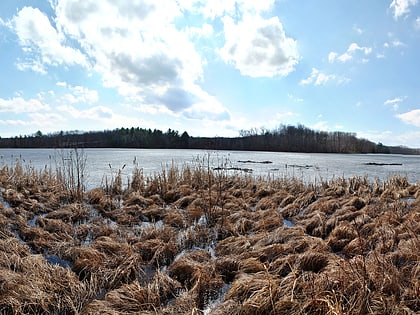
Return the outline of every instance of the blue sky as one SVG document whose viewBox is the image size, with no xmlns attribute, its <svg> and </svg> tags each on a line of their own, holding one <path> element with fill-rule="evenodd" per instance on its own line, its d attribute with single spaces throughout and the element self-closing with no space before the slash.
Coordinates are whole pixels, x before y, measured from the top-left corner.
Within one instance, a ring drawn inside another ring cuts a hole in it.
<svg viewBox="0 0 420 315">
<path fill-rule="evenodd" d="M 238 136 L 241 129 L 273 129 L 282 124 L 301 124 L 317 130 L 355 132 L 359 137 L 386 144 L 420 147 L 420 4 L 418 0 L 361 1 L 309 0 L 239 0 L 152 0 L 30 0 L 7 0 L 0 3 L 0 137 L 28 135 L 40 130 L 44 133 L 73 130 L 87 131 L 131 127 L 186 131 L 193 136 Z"/>
</svg>

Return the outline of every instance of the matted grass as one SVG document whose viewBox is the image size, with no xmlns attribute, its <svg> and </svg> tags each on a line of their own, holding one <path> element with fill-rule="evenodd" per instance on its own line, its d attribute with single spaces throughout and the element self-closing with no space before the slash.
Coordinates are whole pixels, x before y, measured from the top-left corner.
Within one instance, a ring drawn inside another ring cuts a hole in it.
<svg viewBox="0 0 420 315">
<path fill-rule="evenodd" d="M 420 312 L 420 187 L 403 177 L 392 177 L 385 181 L 370 181 L 366 178 L 341 178 L 313 185 L 294 178 L 259 178 L 215 171 L 202 166 L 164 169 L 161 173 L 147 177 L 136 169 L 127 186 L 123 188 L 120 174 L 102 186 L 89 191 L 74 190 L 62 173 L 45 170 L 40 172 L 19 163 L 14 167 L 3 167 L 0 171 L 0 314 L 301 314 L 414 314 Z"/>
</svg>

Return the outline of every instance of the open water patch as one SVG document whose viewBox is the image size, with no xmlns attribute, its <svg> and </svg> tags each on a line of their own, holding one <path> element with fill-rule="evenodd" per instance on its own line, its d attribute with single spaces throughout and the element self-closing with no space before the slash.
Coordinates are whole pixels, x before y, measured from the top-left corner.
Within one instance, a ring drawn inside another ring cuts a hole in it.
<svg viewBox="0 0 420 315">
<path fill-rule="evenodd" d="M 43 214 L 41 215 L 33 215 L 35 216 L 31 219 L 27 221 L 28 225 L 31 227 L 35 227 L 38 219 L 40 218 L 44 218 L 46 215 L 47 214 Z"/>
<path fill-rule="evenodd" d="M 295 225 L 291 220 L 283 219 L 283 226 L 291 228 L 296 226 Z"/>
<path fill-rule="evenodd" d="M 413 197 L 408 197 L 403 200 L 408 204 L 412 204 L 416 199 Z"/>
<path fill-rule="evenodd" d="M 155 222 L 150 222 L 144 221 L 139 225 L 138 226 L 138 227 L 140 230 L 150 228 L 154 228 L 158 229 L 162 228 L 164 224 L 162 220 L 159 220 Z"/>
<path fill-rule="evenodd" d="M 73 263 L 69 261 L 62 259 L 56 255 L 44 255 L 44 257 L 48 264 L 60 266 L 64 268 L 68 268 L 72 269 L 73 267 Z"/>
<path fill-rule="evenodd" d="M 6 201 L 4 199 L 0 198 L 0 203 L 6 208 L 10 209 L 12 208 L 10 204 Z"/>
<path fill-rule="evenodd" d="M 210 299 L 210 300 L 207 305 L 207 307 L 203 310 L 203 314 L 206 315 L 207 315 L 211 314 L 213 310 L 219 306 L 224 300 L 225 297 L 227 293 L 231 287 L 231 284 L 224 284 L 219 293 L 214 299 Z"/>
</svg>

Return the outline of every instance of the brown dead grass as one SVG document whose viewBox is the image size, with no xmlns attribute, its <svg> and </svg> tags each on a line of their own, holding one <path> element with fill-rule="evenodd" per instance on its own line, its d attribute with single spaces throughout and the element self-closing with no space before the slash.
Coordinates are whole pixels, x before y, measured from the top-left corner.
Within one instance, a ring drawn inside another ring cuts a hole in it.
<svg viewBox="0 0 420 315">
<path fill-rule="evenodd" d="M 224 174 L 201 167 L 170 168 L 155 176 L 145 177 L 137 170 L 126 190 L 118 186 L 118 191 L 100 188 L 87 192 L 85 201 L 74 202 L 63 189 L 60 179 L 49 173 L 19 166 L 0 169 L 0 197 L 11 205 L 0 203 L 0 314 L 202 314 L 206 309 L 209 314 L 411 314 L 420 313 L 420 238 L 420 188 L 401 177 L 371 182 L 367 178 L 337 179 L 314 186 L 295 179 L 266 179 Z M 70 265 L 66 268 L 45 259 L 51 255 Z M 290 219 L 296 226 L 284 226 L 284 219 Z"/>
</svg>

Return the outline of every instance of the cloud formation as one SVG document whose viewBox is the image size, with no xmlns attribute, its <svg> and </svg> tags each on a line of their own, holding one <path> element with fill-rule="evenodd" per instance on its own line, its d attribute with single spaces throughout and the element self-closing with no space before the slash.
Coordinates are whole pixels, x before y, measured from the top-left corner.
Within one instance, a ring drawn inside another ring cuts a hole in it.
<svg viewBox="0 0 420 315">
<path fill-rule="evenodd" d="M 37 8 L 24 7 L 15 16 L 9 26 L 17 35 L 26 57 L 17 61 L 17 68 L 23 71 L 30 70 L 46 74 L 49 67 L 60 66 L 81 67 L 99 75 L 105 87 L 113 88 L 128 101 L 153 108 L 166 107 L 170 112 L 183 115 L 190 119 L 194 117 L 214 119 L 226 119 L 230 116 L 226 107 L 197 85 L 203 80 L 203 69 L 206 59 L 197 49 L 194 41 L 204 40 L 215 33 L 212 23 L 218 20 L 221 30 L 221 40 L 213 43 L 212 49 L 227 63 L 233 65 L 243 76 L 258 77 L 286 76 L 293 71 L 299 60 L 296 40 L 287 36 L 279 17 L 263 18 L 273 7 L 275 0 L 265 0 L 254 2 L 243 0 L 214 1 L 186 0 L 175 1 L 165 0 L 160 1 L 144 0 L 98 1 L 55 0 L 50 2 L 55 15 L 50 18 Z M 91 104 L 97 102 L 99 97 L 94 91 L 85 91 L 81 87 L 62 97 L 69 104 L 84 102 Z M 205 22 L 201 27 L 186 25 L 180 22 L 185 15 L 197 16 Z"/>
<path fill-rule="evenodd" d="M 396 115 L 396 117 L 400 119 L 402 121 L 407 124 L 417 126 L 415 127 L 420 127 L 420 109 L 416 109 L 405 113 Z"/>
<path fill-rule="evenodd" d="M 368 47 L 362 47 L 360 46 L 356 43 L 351 43 L 346 51 L 342 54 L 338 54 L 338 53 L 333 51 L 329 53 L 328 57 L 328 61 L 331 63 L 338 61 L 343 63 L 353 59 L 357 53 L 357 52 L 361 52 L 362 54 L 366 56 L 370 54 L 372 52 L 372 48 Z"/>
<path fill-rule="evenodd" d="M 339 77 L 334 74 L 327 74 L 318 70 L 317 68 L 312 68 L 311 74 L 306 79 L 302 79 L 299 83 L 301 85 L 307 85 L 312 84 L 316 86 L 324 85 L 331 81 L 335 81 L 339 84 L 345 83 L 349 81 L 349 79 Z"/>
<path fill-rule="evenodd" d="M 405 16 L 410 13 L 410 9 L 411 7 L 416 5 L 417 4 L 417 0 L 393 0 L 390 5 L 389 8 L 393 11 L 393 15 L 396 20 L 401 17 Z"/>
<path fill-rule="evenodd" d="M 401 97 L 397 97 L 395 98 L 386 100 L 384 103 L 384 105 L 392 106 L 393 110 L 395 111 L 399 109 L 399 105 L 405 98 Z"/>
<path fill-rule="evenodd" d="M 23 7 L 12 20 L 11 26 L 15 31 L 24 50 L 28 56 L 28 61 L 18 63 L 18 68 L 22 70 L 29 69 L 43 73 L 46 72 L 45 65 L 80 65 L 85 67 L 89 66 L 85 57 L 78 49 L 64 45 L 65 37 L 52 26 L 47 16 L 37 8 L 27 7 Z"/>
<path fill-rule="evenodd" d="M 41 102 L 40 100 L 36 99 L 30 99 L 28 100 L 21 97 L 15 97 L 10 99 L 6 99 L 0 98 L 0 112 L 5 112 L 18 114 L 23 113 L 31 113 L 50 109 L 50 106 Z"/>
<path fill-rule="evenodd" d="M 299 59 L 296 40 L 286 36 L 283 26 L 279 19 L 275 17 L 268 19 L 264 19 L 259 16 L 254 16 L 246 15 L 243 20 L 235 23 L 232 17 L 224 17 L 224 26 L 226 42 L 220 53 L 224 61 L 232 64 L 244 75 L 252 77 L 272 77 L 278 75 L 285 76 L 293 71 Z"/>
<path fill-rule="evenodd" d="M 68 89 L 69 93 L 67 93 L 62 97 L 62 101 L 69 104 L 87 104 L 91 105 L 97 102 L 98 102 L 99 98 L 98 92 L 96 90 L 92 90 L 82 86 L 69 86 L 65 83 L 64 82 L 65 85 Z M 63 84 L 60 81 L 59 84 Z"/>
</svg>

